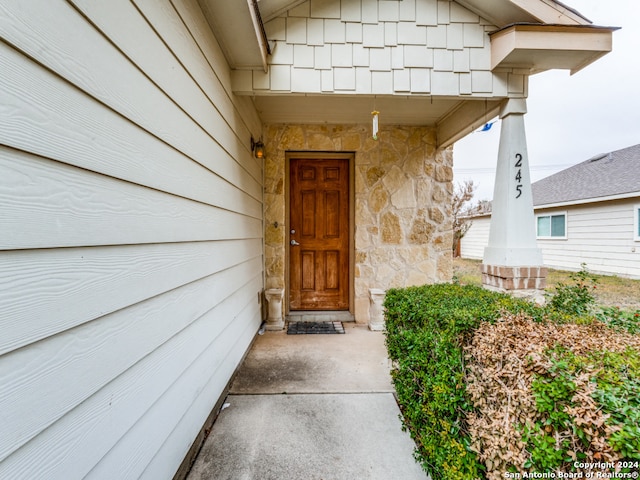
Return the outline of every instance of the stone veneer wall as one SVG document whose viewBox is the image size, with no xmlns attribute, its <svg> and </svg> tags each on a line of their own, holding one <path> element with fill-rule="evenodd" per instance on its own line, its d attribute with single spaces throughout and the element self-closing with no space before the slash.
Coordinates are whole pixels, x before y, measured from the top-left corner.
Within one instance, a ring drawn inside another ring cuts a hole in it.
<svg viewBox="0 0 640 480">
<path fill-rule="evenodd" d="M 369 319 L 369 288 L 384 289 L 446 281 L 450 281 L 452 276 L 452 233 L 451 198 L 453 189 L 452 148 L 436 150 L 435 130 L 431 128 L 403 126 L 382 126 L 377 141 L 372 139 L 370 125 L 267 125 L 264 130 L 266 151 L 265 170 L 265 256 L 266 288 L 285 288 L 285 244 L 288 221 L 285 217 L 285 155 L 287 151 L 355 152 L 355 297 L 354 301 L 356 322 L 367 323 Z"/>
</svg>

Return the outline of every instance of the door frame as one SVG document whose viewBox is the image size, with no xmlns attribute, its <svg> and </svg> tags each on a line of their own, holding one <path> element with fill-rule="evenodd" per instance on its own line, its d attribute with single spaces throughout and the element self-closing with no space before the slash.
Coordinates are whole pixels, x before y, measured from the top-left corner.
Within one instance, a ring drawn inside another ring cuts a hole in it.
<svg viewBox="0 0 640 480">
<path fill-rule="evenodd" d="M 348 289 L 349 301 L 349 314 L 354 314 L 355 287 L 354 282 L 355 276 L 354 272 L 355 262 L 355 152 L 331 152 L 309 151 L 287 151 L 285 154 L 285 222 L 286 226 L 285 235 L 285 263 L 284 267 L 285 279 L 285 300 L 284 305 L 285 315 L 290 314 L 290 251 L 291 247 L 290 242 L 291 238 L 290 229 L 290 160 L 299 158 L 310 159 L 344 159 L 348 160 L 349 170 L 348 199 L 349 197 L 349 227 L 348 231 L 349 239 L 349 281 Z"/>
</svg>

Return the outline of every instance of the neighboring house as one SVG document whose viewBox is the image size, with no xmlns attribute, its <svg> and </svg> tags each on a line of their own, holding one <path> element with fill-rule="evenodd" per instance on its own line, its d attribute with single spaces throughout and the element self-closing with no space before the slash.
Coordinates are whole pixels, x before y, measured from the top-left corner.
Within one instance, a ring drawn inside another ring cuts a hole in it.
<svg viewBox="0 0 640 480">
<path fill-rule="evenodd" d="M 264 319 L 264 291 L 283 293 L 285 312 L 316 310 L 339 311 L 361 323 L 368 323 L 371 291 L 452 278 L 450 205 L 453 143 L 514 102 L 521 118 L 530 74 L 554 68 L 578 70 L 610 50 L 612 28 L 596 27 L 578 13 L 553 0 L 260 0 L 3 0 L 0 4 L 0 412 L 0 479 L 171 478 L 201 439 L 202 427 L 214 417 L 227 385 Z M 379 111 L 380 132 L 373 138 L 371 111 Z"/>
<path fill-rule="evenodd" d="M 538 246 L 542 249 L 545 265 L 555 269 L 579 270 L 584 262 L 590 271 L 640 279 L 640 144 L 620 150 L 599 155 L 532 184 Z M 462 257 L 481 259 L 489 236 L 490 213 L 472 218 L 472 225 L 462 241 Z"/>
</svg>

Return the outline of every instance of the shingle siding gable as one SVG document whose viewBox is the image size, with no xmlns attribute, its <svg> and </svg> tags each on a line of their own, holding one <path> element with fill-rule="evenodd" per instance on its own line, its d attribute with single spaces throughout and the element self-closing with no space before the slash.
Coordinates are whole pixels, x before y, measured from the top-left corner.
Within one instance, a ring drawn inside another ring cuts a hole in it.
<svg viewBox="0 0 640 480">
<path fill-rule="evenodd" d="M 310 2 L 310 9 L 303 4 L 265 24 L 268 40 L 275 42 L 274 52 L 269 61 L 270 65 L 289 65 L 280 71 L 271 89 L 282 92 L 288 83 L 282 79 L 292 78 L 291 88 L 302 94 L 305 83 L 296 82 L 296 69 L 307 68 L 326 70 L 328 64 L 333 68 L 358 68 L 358 82 L 344 81 L 345 72 L 335 72 L 333 85 L 323 81 L 321 91 L 366 94 L 412 94 L 489 96 L 499 97 L 524 95 L 526 80 L 522 74 L 506 71 L 493 74 L 490 69 L 490 43 L 486 21 L 452 0 L 335 0 L 331 2 Z M 311 65 L 309 55 L 291 56 L 293 45 L 324 49 L 322 56 L 317 52 L 315 64 Z M 245 85 L 252 81 L 250 72 L 238 72 L 238 81 Z M 308 94 L 317 92 L 317 82 L 310 82 Z M 264 82 L 253 89 L 264 90 Z M 330 53 L 326 50 L 328 43 L 333 47 Z M 285 72 L 287 68 L 291 70 L 290 76 Z M 419 73 L 414 68 L 425 69 Z M 393 51 L 389 60 L 389 48 Z"/>
</svg>

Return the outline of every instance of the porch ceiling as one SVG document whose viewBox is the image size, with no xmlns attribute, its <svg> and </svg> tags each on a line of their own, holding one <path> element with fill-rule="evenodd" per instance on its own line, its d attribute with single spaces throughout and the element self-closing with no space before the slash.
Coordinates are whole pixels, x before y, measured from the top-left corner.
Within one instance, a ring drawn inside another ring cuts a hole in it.
<svg viewBox="0 0 640 480">
<path fill-rule="evenodd" d="M 256 96 L 254 102 L 261 117 L 266 123 L 341 123 L 346 124 L 369 123 L 371 119 L 371 112 L 377 109 L 380 113 L 379 119 L 381 123 L 400 125 L 418 125 L 433 126 L 449 111 L 456 106 L 459 100 L 451 100 L 438 97 L 431 99 L 424 97 L 398 97 L 344 96 L 340 95 L 326 96 L 301 96 L 290 95 L 286 96 Z"/>
<path fill-rule="evenodd" d="M 372 117 L 370 113 L 374 110 L 380 111 L 379 120 L 381 129 L 386 125 L 407 125 L 436 127 L 438 132 L 438 146 L 447 146 L 487 122 L 497 114 L 502 99 L 473 99 L 463 100 L 451 97 L 367 96 L 337 95 L 326 96 L 314 95 L 288 95 L 284 96 L 268 95 L 254 97 L 253 101 L 263 122 L 271 124 L 319 124 L 323 123 L 340 124 L 370 124 Z"/>
</svg>

